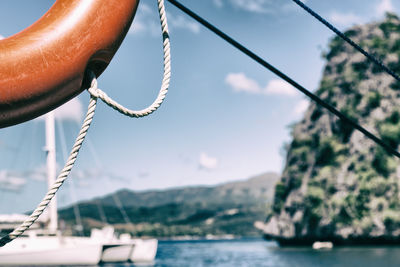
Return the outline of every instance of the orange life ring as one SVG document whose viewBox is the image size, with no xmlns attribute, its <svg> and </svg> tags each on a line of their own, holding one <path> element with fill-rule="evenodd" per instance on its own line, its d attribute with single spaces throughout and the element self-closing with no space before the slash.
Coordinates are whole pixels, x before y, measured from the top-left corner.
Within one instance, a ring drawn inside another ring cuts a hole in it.
<svg viewBox="0 0 400 267">
<path fill-rule="evenodd" d="M 84 83 L 85 71 L 89 68 L 98 76 L 104 71 L 122 42 L 129 29 L 136 11 L 139 0 L 57 0 L 51 8 L 35 23 L 21 32 L 0 41 L 0 128 L 30 120 L 51 110 L 70 100 L 84 90 Z"/>
</svg>

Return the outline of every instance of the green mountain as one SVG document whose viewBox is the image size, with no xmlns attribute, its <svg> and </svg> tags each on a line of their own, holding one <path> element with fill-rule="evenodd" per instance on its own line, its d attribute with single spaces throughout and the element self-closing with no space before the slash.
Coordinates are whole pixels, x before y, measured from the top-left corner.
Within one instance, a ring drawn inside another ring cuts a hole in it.
<svg viewBox="0 0 400 267">
<path fill-rule="evenodd" d="M 129 232 L 137 236 L 172 237 L 189 235 L 193 236 L 222 235 L 232 234 L 236 236 L 260 236 L 260 232 L 254 227 L 254 221 L 264 221 L 272 201 L 274 186 L 279 179 L 277 174 L 267 173 L 248 180 L 223 184 L 211 187 L 204 186 L 177 188 L 168 190 L 136 192 L 125 189 L 104 197 L 78 203 L 78 206 L 86 234 L 94 227 L 101 227 L 107 223 L 113 225 L 118 232 Z M 73 207 L 69 207 L 59 211 L 59 216 L 70 229 L 76 222 Z M 131 223 L 127 223 L 124 217 L 124 211 Z M 119 206 L 123 207 L 122 211 Z"/>
<path fill-rule="evenodd" d="M 287 150 L 286 165 L 280 181 L 277 183 L 272 213 L 268 216 L 265 231 L 265 237 L 277 240 L 282 244 L 309 244 L 318 240 L 328 240 L 338 244 L 354 244 L 400 243 L 400 214 L 399 189 L 400 175 L 399 160 L 391 156 L 360 133 L 313 102 L 306 112 L 304 118 L 293 127 L 292 134 L 293 139 Z M 329 50 L 325 55 L 327 61 L 317 95 L 380 137 L 395 149 L 399 149 L 400 137 L 400 83 L 385 73 L 353 48 L 336 36 L 330 43 Z M 395 14 L 387 14 L 386 19 L 382 22 L 353 27 L 345 34 L 368 51 L 374 54 L 399 75 L 400 73 L 400 20 Z"/>
</svg>

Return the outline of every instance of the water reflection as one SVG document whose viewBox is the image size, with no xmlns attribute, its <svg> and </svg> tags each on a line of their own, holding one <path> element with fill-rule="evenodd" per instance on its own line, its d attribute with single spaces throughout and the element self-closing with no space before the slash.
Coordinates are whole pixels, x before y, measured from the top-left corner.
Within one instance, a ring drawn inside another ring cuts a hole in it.
<svg viewBox="0 0 400 267">
<path fill-rule="evenodd" d="M 400 266 L 400 247 L 340 247 L 329 250 L 315 250 L 305 247 L 295 247 L 281 248 L 272 242 L 267 242 L 261 239 L 245 239 L 243 240 L 215 241 L 160 241 L 156 262 L 152 266 L 159 267 L 218 266 L 222 267 L 243 266 L 256 267 L 260 266 L 273 267 L 315 267 L 319 266 L 330 267 L 374 267 L 379 266 L 383 267 Z M 112 265 L 108 264 L 103 266 L 115 267 L 116 266 L 136 266 L 127 264 Z"/>
</svg>

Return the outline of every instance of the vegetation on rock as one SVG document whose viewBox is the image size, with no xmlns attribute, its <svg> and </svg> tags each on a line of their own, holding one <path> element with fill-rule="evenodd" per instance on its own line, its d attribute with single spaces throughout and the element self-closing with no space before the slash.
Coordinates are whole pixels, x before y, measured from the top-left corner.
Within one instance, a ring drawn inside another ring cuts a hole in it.
<svg viewBox="0 0 400 267">
<path fill-rule="evenodd" d="M 356 131 L 347 123 L 337 118 L 326 110 L 312 103 L 301 121 L 294 126 L 292 132 L 293 139 L 287 150 L 286 165 L 280 181 L 276 184 L 273 207 L 267 219 L 265 235 L 282 243 L 305 244 L 320 240 L 329 240 L 339 243 L 372 243 L 377 242 L 400 243 L 400 218 L 399 185 L 400 175 L 399 160 L 395 158 Z M 329 51 L 324 56 L 327 61 L 320 87 L 316 92 L 318 96 L 333 105 L 352 120 L 357 121 L 365 127 L 378 135 L 391 147 L 398 149 L 400 144 L 400 83 L 387 74 L 338 37 L 334 37 L 330 42 Z M 400 20 L 395 14 L 388 14 L 383 22 L 354 27 L 345 33 L 365 49 L 375 55 L 398 74 L 400 74 Z"/>
</svg>

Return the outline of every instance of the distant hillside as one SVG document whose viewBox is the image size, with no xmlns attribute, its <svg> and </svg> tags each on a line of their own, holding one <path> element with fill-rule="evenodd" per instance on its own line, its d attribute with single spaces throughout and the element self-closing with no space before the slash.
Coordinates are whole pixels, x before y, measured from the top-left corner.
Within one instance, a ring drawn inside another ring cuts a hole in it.
<svg viewBox="0 0 400 267">
<path fill-rule="evenodd" d="M 260 175 L 245 181 L 233 182 L 223 184 L 213 187 L 202 186 L 178 188 L 160 191 L 135 192 L 126 189 L 100 199 L 102 204 L 106 206 L 111 206 L 115 205 L 114 196 L 115 194 L 123 202 L 124 206 L 133 206 L 152 207 L 170 203 L 178 203 L 185 202 L 186 204 L 193 203 L 211 202 L 216 203 L 251 203 L 263 201 L 271 201 L 273 196 L 273 190 L 274 188 L 271 183 L 277 181 L 276 174 L 269 173 L 267 174 Z"/>
<path fill-rule="evenodd" d="M 260 235 L 253 225 L 255 221 L 263 221 L 269 209 L 272 200 L 274 187 L 279 178 L 276 173 L 267 173 L 244 181 L 227 183 L 211 187 L 202 186 L 178 188 L 159 191 L 136 192 L 125 189 L 104 197 L 78 203 L 79 210 L 82 218 L 86 233 L 93 227 L 99 227 L 105 224 L 101 218 L 104 212 L 108 224 L 113 224 L 116 229 L 124 232 L 128 231 L 138 236 L 149 236 L 164 237 L 188 235 L 204 236 L 208 234 L 220 235 L 231 234 L 242 236 Z M 60 217 L 70 226 L 75 224 L 75 219 L 73 207 L 68 207 L 59 212 Z M 118 205 L 118 200 L 120 200 L 124 210 L 132 224 L 127 224 Z"/>
</svg>

